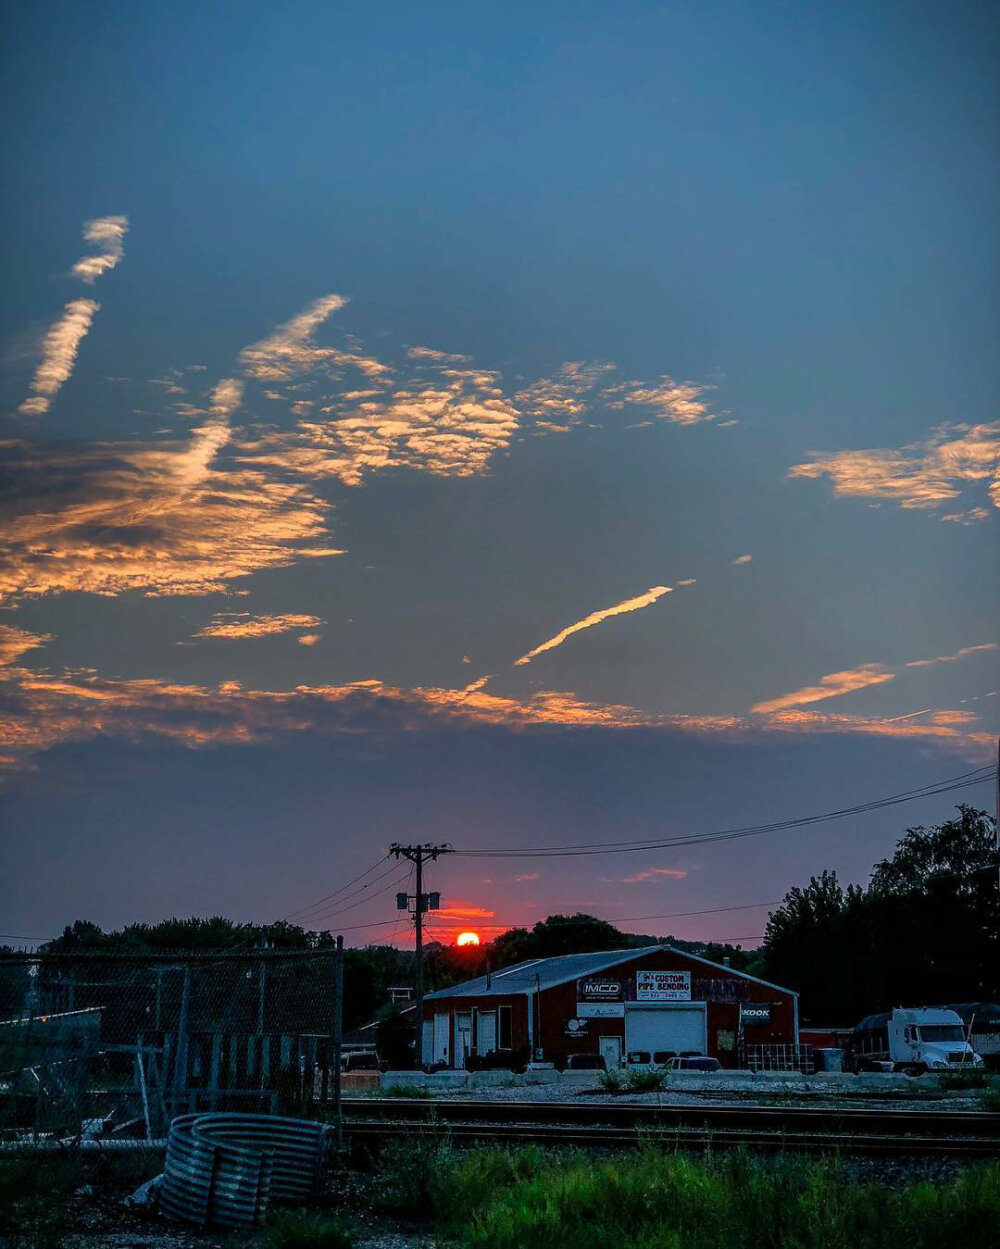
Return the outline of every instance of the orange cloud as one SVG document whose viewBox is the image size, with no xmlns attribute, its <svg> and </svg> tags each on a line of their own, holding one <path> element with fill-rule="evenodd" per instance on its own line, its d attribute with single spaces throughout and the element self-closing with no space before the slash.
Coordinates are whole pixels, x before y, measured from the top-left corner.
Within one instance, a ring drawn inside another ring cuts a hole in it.
<svg viewBox="0 0 1000 1249">
<path fill-rule="evenodd" d="M 689 425 L 714 419 L 714 415 L 710 410 L 703 396 L 710 387 L 689 382 L 679 383 L 665 375 L 652 385 L 639 382 L 627 382 L 608 391 L 609 396 L 617 396 L 607 406 L 622 410 L 626 405 L 645 407 L 662 419 L 678 424 Z"/>
<path fill-rule="evenodd" d="M 1000 508 L 1000 421 L 992 424 L 942 426 L 926 441 L 898 448 L 836 452 L 790 468 L 789 476 L 816 479 L 824 475 L 830 478 L 836 496 L 891 500 L 903 508 L 932 510 L 961 497 L 968 488 L 985 484 L 987 499 Z M 971 524 L 989 515 L 979 498 L 967 512 L 950 512 L 941 519 Z"/>
<path fill-rule="evenodd" d="M 89 331 L 93 318 L 101 305 L 90 299 L 79 299 L 66 304 L 62 318 L 51 327 L 42 341 L 40 362 L 31 383 L 32 396 L 21 403 L 19 410 L 24 415 L 41 415 L 48 410 L 53 399 L 71 375 L 77 356 L 80 343 Z"/>
<path fill-rule="evenodd" d="M 744 554 L 734 558 L 731 562 L 732 565 L 744 565 L 752 562 L 753 556 L 749 554 Z"/>
<path fill-rule="evenodd" d="M 300 421 L 292 430 L 267 433 L 242 445 L 244 462 L 265 465 L 313 479 L 333 476 L 349 486 L 360 486 L 368 475 L 393 468 L 410 468 L 445 477 L 466 477 L 484 473 L 492 455 L 507 448 L 518 427 L 519 412 L 503 394 L 498 373 L 418 357 L 415 373 L 407 381 L 388 386 L 364 398 L 333 397 L 321 406 L 322 416 Z"/>
<path fill-rule="evenodd" d="M 998 643 L 979 644 L 961 648 L 954 653 L 916 661 L 910 661 L 906 666 L 912 668 L 924 667 L 957 662 L 975 654 L 998 649 Z"/>
<path fill-rule="evenodd" d="M 20 759 L 64 742 L 107 736 L 131 741 L 157 735 L 191 748 L 263 742 L 286 733 L 309 732 L 333 735 L 420 731 L 469 726 L 519 732 L 554 727 L 584 731 L 646 731 L 752 741 L 774 735 L 861 734 L 922 741 L 952 748 L 969 757 L 991 757 L 996 739 L 974 729 L 978 719 L 968 711 L 941 710 L 914 720 L 901 721 L 788 710 L 764 717 L 653 715 L 628 706 L 587 703 L 570 693 L 543 691 L 524 701 L 450 689 L 394 687 L 373 679 L 332 686 L 300 686 L 284 691 L 248 689 L 233 681 L 210 687 L 145 678 L 128 680 L 102 677 L 89 670 L 52 674 L 12 666 L 0 667 L 0 680 L 5 681 L 5 710 L 0 719 L 0 747 Z"/>
<path fill-rule="evenodd" d="M 124 216 L 109 216 L 85 222 L 83 232 L 85 241 L 99 246 L 103 249 L 96 255 L 83 257 L 72 267 L 71 274 L 90 285 L 104 273 L 116 267 L 124 255 L 124 238 L 128 228 L 128 218 Z"/>
<path fill-rule="evenodd" d="M 301 629 L 311 629 L 324 625 L 325 621 L 314 615 L 288 613 L 254 616 L 248 612 L 236 613 L 216 613 L 211 621 L 194 634 L 195 638 L 245 639 L 276 635 Z M 311 635 L 312 639 L 307 645 L 319 639 L 316 635 Z"/>
<path fill-rule="evenodd" d="M 556 635 L 515 661 L 515 666 L 525 665 L 539 655 L 557 647 L 574 634 L 597 625 L 609 618 L 639 610 L 650 605 L 664 595 L 671 592 L 671 586 L 654 586 L 642 594 L 605 609 L 600 610 L 565 628 Z"/>
<path fill-rule="evenodd" d="M 843 695 L 861 689 L 885 683 L 894 679 L 894 674 L 879 664 L 868 663 L 851 670 L 836 672 L 822 677 L 816 685 L 805 687 L 775 699 L 759 703 L 751 708 L 752 714 L 767 714 Z"/>
<path fill-rule="evenodd" d="M 649 868 L 633 875 L 622 878 L 622 883 L 630 884 L 647 882 L 663 877 L 681 880 L 687 876 L 687 870 L 679 869 Z"/>
<path fill-rule="evenodd" d="M 286 567 L 304 558 L 342 553 L 322 544 L 328 506 L 300 485 L 266 472 L 212 466 L 214 435 L 201 429 L 185 443 L 90 444 L 70 448 L 14 442 L 0 443 L 0 457 L 13 484 L 0 506 L 0 600 L 75 591 L 111 596 L 136 588 L 150 595 L 223 592 L 228 582 L 265 568 Z"/>
<path fill-rule="evenodd" d="M 42 646 L 52 639 L 52 634 L 36 634 L 29 631 L 6 625 L 0 625 L 0 666 L 10 664 L 28 651 Z"/>
<path fill-rule="evenodd" d="M 540 878 L 540 873 L 526 873 L 516 877 L 515 879 L 516 883 L 526 883 L 536 881 Z"/>
<path fill-rule="evenodd" d="M 615 369 L 613 364 L 580 361 L 564 363 L 554 376 L 540 379 L 516 393 L 514 401 L 519 410 L 534 419 L 541 432 L 566 432 L 576 425 L 588 410 L 591 402 L 585 396 L 592 396 L 605 373 Z"/>
<path fill-rule="evenodd" d="M 277 327 L 270 336 L 244 349 L 240 356 L 240 364 L 246 375 L 262 381 L 285 381 L 326 361 L 330 361 L 336 353 L 329 349 L 315 347 L 312 340 L 314 331 L 332 314 L 346 306 L 347 299 L 337 294 L 330 294 L 316 300 L 289 321 Z"/>
<path fill-rule="evenodd" d="M 454 906 L 442 907 L 432 913 L 433 917 L 437 919 L 457 919 L 462 920 L 495 918 L 496 911 L 477 906 L 463 903 Z"/>
</svg>

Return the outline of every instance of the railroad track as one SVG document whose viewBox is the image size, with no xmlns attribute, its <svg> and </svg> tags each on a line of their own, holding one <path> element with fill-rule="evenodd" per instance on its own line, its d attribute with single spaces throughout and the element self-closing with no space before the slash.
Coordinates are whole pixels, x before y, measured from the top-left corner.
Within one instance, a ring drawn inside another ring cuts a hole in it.
<svg viewBox="0 0 1000 1249">
<path fill-rule="evenodd" d="M 1000 1114 L 984 1112 L 932 1112 L 917 1110 L 830 1109 L 791 1107 L 632 1105 L 583 1103 L 434 1101 L 388 1098 L 384 1099 L 344 1099 L 345 1131 L 349 1137 L 372 1140 L 415 1133 L 466 1143 L 489 1142 L 622 1148 L 646 1145 L 727 1148 L 739 1146 L 768 1151 L 888 1155 L 895 1154 L 1000 1157 Z"/>
</svg>

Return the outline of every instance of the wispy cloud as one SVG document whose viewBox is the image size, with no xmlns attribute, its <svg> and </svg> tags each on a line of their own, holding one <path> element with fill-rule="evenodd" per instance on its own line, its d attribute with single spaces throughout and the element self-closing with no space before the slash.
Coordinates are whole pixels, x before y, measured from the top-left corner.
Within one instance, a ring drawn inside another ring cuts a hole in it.
<svg viewBox="0 0 1000 1249">
<path fill-rule="evenodd" d="M 24 415 L 41 415 L 48 410 L 53 399 L 71 375 L 81 342 L 88 332 L 100 304 L 91 299 L 73 300 L 65 306 L 63 316 L 46 333 L 41 346 L 41 359 L 31 383 L 32 396 L 21 403 L 19 410 Z"/>
<path fill-rule="evenodd" d="M 127 216 L 118 215 L 93 219 L 84 224 L 83 233 L 85 241 L 101 248 L 97 254 L 83 257 L 72 267 L 71 274 L 90 285 L 104 273 L 116 267 L 124 255 L 124 239 L 129 225 Z"/>
<path fill-rule="evenodd" d="M 649 868 L 629 876 L 622 878 L 622 883 L 631 884 L 648 882 L 665 877 L 680 880 L 687 876 L 687 870 L 681 869 Z"/>
<path fill-rule="evenodd" d="M 492 455 L 508 447 L 519 423 L 519 413 L 503 392 L 499 373 L 443 362 L 434 355 L 417 359 L 409 376 L 362 398 L 336 396 L 320 404 L 320 410 L 313 418 L 301 420 L 292 431 L 279 431 L 241 444 L 245 462 L 267 464 L 313 479 L 333 476 L 346 485 L 360 486 L 368 475 L 390 469 L 407 468 L 447 477 L 467 477 L 484 473 Z"/>
<path fill-rule="evenodd" d="M 821 677 L 817 684 L 805 687 L 775 699 L 758 703 L 750 709 L 753 714 L 767 714 L 801 706 L 850 693 L 854 691 L 892 681 L 896 675 L 880 664 L 868 663 L 853 669 L 836 672 Z"/>
<path fill-rule="evenodd" d="M 340 295 L 332 293 L 316 300 L 300 313 L 280 326 L 268 337 L 244 349 L 240 357 L 241 367 L 247 375 L 256 379 L 269 382 L 286 381 L 342 354 L 334 349 L 317 347 L 312 340 L 314 331 L 335 312 L 346 306 L 347 299 Z"/>
<path fill-rule="evenodd" d="M 264 742 L 282 734 L 308 732 L 330 735 L 401 734 L 475 726 L 484 730 L 515 732 L 561 729 L 577 732 L 651 732 L 730 741 L 765 740 L 776 735 L 796 739 L 819 735 L 868 736 L 916 741 L 954 750 L 967 758 L 992 758 L 996 737 L 977 729 L 977 717 L 970 711 L 940 710 L 908 721 L 826 714 L 796 708 L 757 717 L 654 715 L 626 706 L 588 703 L 567 692 L 544 691 L 527 700 L 505 699 L 481 693 L 468 697 L 458 690 L 394 687 L 374 679 L 335 686 L 301 686 L 285 691 L 251 689 L 231 681 L 212 687 L 178 683 L 156 678 L 113 679 L 89 671 L 52 674 L 10 665 L 0 668 L 0 678 L 5 684 L 4 712 L 0 713 L 0 741 L 17 760 L 65 742 L 101 736 L 132 740 L 158 736 L 193 749 Z"/>
<path fill-rule="evenodd" d="M 0 625 L 0 666 L 11 664 L 27 652 L 42 646 L 52 639 L 52 634 L 36 634 L 26 630 L 6 625 Z"/>
<path fill-rule="evenodd" d="M 982 486 L 994 507 L 1000 507 L 1000 423 L 942 426 L 925 441 L 895 449 L 852 450 L 822 455 L 789 469 L 790 477 L 815 479 L 827 475 L 837 496 L 890 500 L 907 509 L 935 510 L 959 498 L 971 487 Z M 970 499 L 967 511 L 951 511 L 940 519 L 971 524 L 988 516 L 981 497 Z"/>
<path fill-rule="evenodd" d="M 324 625 L 325 621 L 315 615 L 303 614 L 268 614 L 255 616 L 248 612 L 216 613 L 212 620 L 194 634 L 195 638 L 243 639 L 270 636 L 301 630 L 312 630 Z"/>
<path fill-rule="evenodd" d="M 1000 644 L 991 641 L 991 643 L 981 644 L 964 647 L 951 654 L 942 655 L 932 658 L 911 661 L 905 665 L 910 668 L 917 668 L 957 662 L 976 654 L 996 650 Z"/>
<path fill-rule="evenodd" d="M 654 384 L 631 381 L 609 389 L 609 407 L 619 409 L 629 406 L 646 408 L 659 418 L 681 425 L 689 425 L 715 419 L 704 396 L 711 387 L 690 382 L 678 382 L 665 374 Z"/>
<path fill-rule="evenodd" d="M 519 410 L 535 420 L 536 428 L 543 432 L 566 432 L 579 422 L 592 405 L 589 400 L 607 372 L 614 370 L 614 364 L 582 361 L 564 363 L 555 375 L 537 380 L 516 393 L 514 401 Z"/>
<path fill-rule="evenodd" d="M 139 589 L 148 595 L 224 593 L 228 582 L 265 568 L 286 567 L 305 558 L 342 553 L 325 543 L 328 506 L 302 484 L 271 473 L 211 465 L 195 433 L 195 454 L 189 442 L 91 444 L 73 447 L 17 442 L 0 443 L 0 463 L 12 484 L 0 505 L 0 600 L 74 591 L 108 596 Z"/>
<path fill-rule="evenodd" d="M 184 485 L 189 487 L 203 480 L 210 465 L 221 448 L 229 442 L 231 435 L 230 419 L 241 403 L 243 395 L 243 382 L 237 379 L 228 378 L 218 383 L 212 394 L 209 419 L 202 425 L 194 430 L 185 452 L 178 459 L 176 467 L 177 476 Z"/>
<path fill-rule="evenodd" d="M 527 883 L 537 881 L 540 877 L 540 873 L 526 873 L 520 875 L 515 878 L 515 883 Z"/>
<path fill-rule="evenodd" d="M 581 620 L 565 628 L 548 640 L 515 661 L 515 666 L 525 665 L 541 654 L 559 646 L 574 634 L 595 626 L 612 617 L 636 611 L 648 606 L 672 590 L 669 586 L 654 586 L 642 594 L 619 603 L 611 607 L 594 612 Z"/>
<path fill-rule="evenodd" d="M 744 554 L 734 558 L 730 563 L 737 566 L 747 564 L 753 561 L 753 556 L 750 554 Z"/>
</svg>

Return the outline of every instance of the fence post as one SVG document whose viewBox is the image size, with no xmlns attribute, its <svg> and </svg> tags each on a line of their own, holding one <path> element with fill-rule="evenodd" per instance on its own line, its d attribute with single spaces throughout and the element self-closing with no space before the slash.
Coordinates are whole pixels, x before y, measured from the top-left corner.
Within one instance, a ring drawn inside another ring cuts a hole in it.
<svg viewBox="0 0 1000 1249">
<path fill-rule="evenodd" d="M 333 1060 L 332 1067 L 335 1132 L 335 1143 L 338 1151 L 343 1147 L 342 1085 L 341 1073 L 342 1057 L 343 992 L 344 984 L 343 953 L 343 936 L 337 935 L 334 971 L 333 1036 Z"/>
</svg>

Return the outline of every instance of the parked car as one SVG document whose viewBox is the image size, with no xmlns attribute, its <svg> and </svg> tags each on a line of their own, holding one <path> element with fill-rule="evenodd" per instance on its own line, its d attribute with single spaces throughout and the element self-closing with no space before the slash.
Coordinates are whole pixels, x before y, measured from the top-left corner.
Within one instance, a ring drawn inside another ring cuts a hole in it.
<svg viewBox="0 0 1000 1249">
<path fill-rule="evenodd" d="M 721 1062 L 717 1058 L 700 1055 L 683 1055 L 671 1059 L 668 1064 L 668 1069 L 671 1073 L 678 1072 L 687 1072 L 710 1073 L 718 1072 L 723 1070 Z"/>
<path fill-rule="evenodd" d="M 341 1066 L 343 1072 L 370 1071 L 381 1071 L 381 1064 L 377 1053 L 371 1052 L 355 1052 L 342 1055 Z"/>
<path fill-rule="evenodd" d="M 634 1068 L 645 1068 L 664 1067 L 668 1065 L 670 1061 L 677 1057 L 676 1051 L 630 1051 L 626 1056 L 626 1066 Z"/>
<path fill-rule="evenodd" d="M 594 1054 L 574 1054 L 567 1057 L 566 1070 L 580 1070 L 603 1071 L 607 1070 L 606 1060 L 602 1055 Z"/>
</svg>

